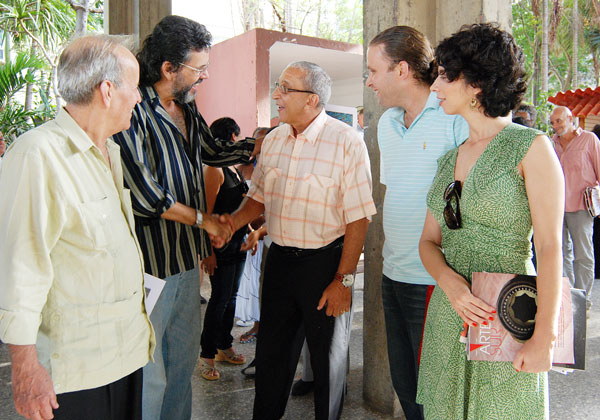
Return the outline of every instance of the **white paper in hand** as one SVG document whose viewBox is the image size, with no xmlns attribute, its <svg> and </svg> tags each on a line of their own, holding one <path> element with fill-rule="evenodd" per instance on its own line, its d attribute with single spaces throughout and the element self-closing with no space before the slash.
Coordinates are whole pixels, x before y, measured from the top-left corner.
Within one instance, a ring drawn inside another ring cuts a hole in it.
<svg viewBox="0 0 600 420">
<path fill-rule="evenodd" d="M 149 274 L 144 273 L 144 281 L 145 301 L 145 305 L 148 316 L 150 315 L 166 283 L 165 281 Z"/>
</svg>

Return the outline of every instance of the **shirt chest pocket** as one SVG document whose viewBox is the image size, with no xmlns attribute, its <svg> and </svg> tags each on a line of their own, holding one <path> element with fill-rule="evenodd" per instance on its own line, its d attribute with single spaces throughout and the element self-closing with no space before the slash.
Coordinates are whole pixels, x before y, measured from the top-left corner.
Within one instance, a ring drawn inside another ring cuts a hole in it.
<svg viewBox="0 0 600 420">
<path fill-rule="evenodd" d="M 286 196 L 291 196 L 291 213 L 297 217 L 312 221 L 321 220 L 325 218 L 329 219 L 332 215 L 337 213 L 335 209 L 342 202 L 338 198 L 339 190 L 334 179 L 324 176 L 310 173 L 301 174 L 296 181 L 291 192 L 287 192 Z"/>
<path fill-rule="evenodd" d="M 287 177 L 282 169 L 274 167 L 266 167 L 264 178 L 264 190 L 266 194 L 273 193 L 287 198 L 296 197 L 306 198 L 308 194 L 318 193 L 321 196 L 336 187 L 334 179 L 326 176 L 309 173 L 301 173 L 294 177 Z"/>
<path fill-rule="evenodd" d="M 326 194 L 331 193 L 336 186 L 334 179 L 321 175 L 314 174 L 310 173 L 301 174 L 297 182 L 298 192 L 302 193 L 303 191 L 307 194 L 312 194 L 316 193 L 321 194 Z"/>
<path fill-rule="evenodd" d="M 103 249 L 108 247 L 110 237 L 109 232 L 109 225 L 111 212 L 110 201 L 108 197 L 104 197 L 100 199 L 86 202 L 80 204 L 80 208 L 83 225 L 86 233 L 91 241 L 94 248 L 99 249 Z"/>
<path fill-rule="evenodd" d="M 576 173 L 581 173 L 581 171 L 587 168 L 589 162 L 589 158 L 586 150 L 581 147 L 569 149 L 567 151 L 566 159 L 562 158 L 566 161 L 567 173 L 572 171 Z"/>
<path fill-rule="evenodd" d="M 265 194 L 272 193 L 275 191 L 282 191 L 285 184 L 285 180 L 283 177 L 283 172 L 280 168 L 272 167 L 265 167 L 264 178 L 264 190 Z"/>
</svg>

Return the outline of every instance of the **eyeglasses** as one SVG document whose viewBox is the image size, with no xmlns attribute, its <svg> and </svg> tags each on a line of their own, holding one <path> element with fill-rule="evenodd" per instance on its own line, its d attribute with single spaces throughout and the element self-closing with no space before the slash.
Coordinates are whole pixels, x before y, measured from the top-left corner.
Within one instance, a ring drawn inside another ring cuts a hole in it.
<svg viewBox="0 0 600 420">
<path fill-rule="evenodd" d="M 277 82 L 275 84 L 275 89 L 279 89 L 281 93 L 285 95 L 286 94 L 291 92 L 295 92 L 306 93 L 315 94 L 315 92 L 307 90 L 302 90 L 290 88 L 284 85 L 282 85 Z"/>
<path fill-rule="evenodd" d="M 199 68 L 194 67 L 183 63 L 179 63 L 180 65 L 190 69 L 194 71 L 199 75 L 206 72 L 208 69 L 208 64 L 203 66 Z"/>
<path fill-rule="evenodd" d="M 462 225 L 461 218 L 459 200 L 461 196 L 461 182 L 456 180 L 448 185 L 444 193 L 444 200 L 446 201 L 446 205 L 443 213 L 445 222 L 448 228 L 453 230 L 461 228 Z M 456 211 L 452 206 L 452 199 L 455 198 L 456 204 Z"/>
</svg>

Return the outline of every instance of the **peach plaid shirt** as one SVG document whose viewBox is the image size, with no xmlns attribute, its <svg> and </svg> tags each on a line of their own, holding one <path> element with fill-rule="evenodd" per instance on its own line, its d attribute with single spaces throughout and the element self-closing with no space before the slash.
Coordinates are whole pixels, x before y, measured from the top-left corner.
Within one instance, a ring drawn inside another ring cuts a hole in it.
<svg viewBox="0 0 600 420">
<path fill-rule="evenodd" d="M 264 140 L 260 157 L 252 177 L 252 185 L 247 196 L 265 205 L 265 214 L 269 236 L 277 245 L 313 249 L 324 246 L 344 235 L 347 224 L 377 213 L 372 196 L 372 184 L 368 154 L 364 142 L 356 130 L 344 123 L 329 116 L 323 110 L 306 129 L 295 138 L 291 125 L 285 124 L 272 131 Z"/>
</svg>

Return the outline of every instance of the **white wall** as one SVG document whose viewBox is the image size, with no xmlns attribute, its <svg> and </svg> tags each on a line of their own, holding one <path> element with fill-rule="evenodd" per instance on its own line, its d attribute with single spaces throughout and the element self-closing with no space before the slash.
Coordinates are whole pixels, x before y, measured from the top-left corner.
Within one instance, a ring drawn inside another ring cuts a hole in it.
<svg viewBox="0 0 600 420">
<path fill-rule="evenodd" d="M 363 104 L 363 86 L 362 77 L 355 77 L 355 78 L 340 80 L 334 80 L 332 88 L 332 94 L 329 103 L 336 105 L 350 106 L 355 107 Z"/>
</svg>

